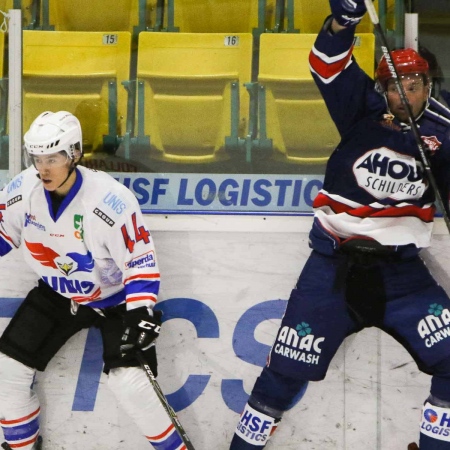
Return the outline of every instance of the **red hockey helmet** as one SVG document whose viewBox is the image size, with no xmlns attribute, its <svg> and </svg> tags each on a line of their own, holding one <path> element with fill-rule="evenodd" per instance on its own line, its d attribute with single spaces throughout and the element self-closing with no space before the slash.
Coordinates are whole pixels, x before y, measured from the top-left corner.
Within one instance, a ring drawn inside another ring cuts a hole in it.
<svg viewBox="0 0 450 450">
<path fill-rule="evenodd" d="M 429 81 L 428 77 L 429 73 L 429 65 L 426 59 L 424 59 L 421 55 L 411 48 L 410 48 L 391 51 L 391 55 L 399 76 L 402 76 L 410 74 L 419 74 L 423 75 L 427 85 Z M 381 89 L 384 91 L 388 80 L 392 78 L 392 75 L 384 56 L 383 56 L 376 70 L 376 79 L 379 84 Z"/>
</svg>

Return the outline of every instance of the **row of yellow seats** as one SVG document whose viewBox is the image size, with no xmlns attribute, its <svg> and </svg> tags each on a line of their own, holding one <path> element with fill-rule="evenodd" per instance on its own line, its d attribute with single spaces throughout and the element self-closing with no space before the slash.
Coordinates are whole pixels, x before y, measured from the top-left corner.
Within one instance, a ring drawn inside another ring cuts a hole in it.
<svg viewBox="0 0 450 450">
<path fill-rule="evenodd" d="M 115 0 L 113 8 L 109 0 L 21 0 L 22 10 L 30 22 L 29 16 L 33 7 L 40 8 L 41 23 L 45 10 L 48 10 L 48 24 L 58 31 L 132 31 L 140 22 L 140 15 L 144 15 L 144 22 L 148 28 L 154 28 L 158 13 L 165 20 L 162 24 L 163 28 L 169 29 L 173 28 L 181 32 L 226 32 L 233 33 L 252 32 L 263 24 L 263 29 L 273 30 L 276 26 L 276 21 L 284 16 L 285 23 L 279 24 L 284 31 L 287 27 L 287 17 L 292 17 L 293 28 L 303 33 L 317 33 L 330 9 L 328 0 L 296 0 L 280 2 L 276 0 L 165 0 L 159 3 L 155 0 Z M 372 26 L 367 16 L 358 27 L 360 32 L 372 32 Z M 0 9 L 4 11 L 13 7 L 14 0 L 0 0 Z M 280 6 L 284 12 L 277 11 Z M 374 0 L 377 7 L 379 0 Z M 391 4 L 395 0 L 388 0 Z"/>
<path fill-rule="evenodd" d="M 264 15 L 263 21 L 264 29 L 275 31 L 284 31 L 289 30 L 288 18 L 292 19 L 291 29 L 301 33 L 318 33 L 326 16 L 330 14 L 329 0 L 285 0 L 281 2 L 274 0 L 166 0 L 165 17 L 170 19 L 170 4 L 173 3 L 173 25 L 181 32 L 251 32 L 259 27 L 260 14 Z M 373 27 L 368 16 L 363 19 L 359 27 L 359 33 L 372 32 Z M 378 0 L 375 0 L 375 7 L 378 8 Z"/>
<path fill-rule="evenodd" d="M 153 14 L 156 10 L 157 0 L 115 0 L 113 6 L 109 0 L 0 0 L 0 10 L 6 12 L 11 9 L 18 8 L 22 10 L 24 27 L 41 29 L 49 26 L 53 29 L 60 31 L 128 31 L 133 32 L 133 28 L 139 24 L 140 14 L 144 14 L 144 20 L 149 26 L 154 19 Z M 44 24 L 44 14 L 48 15 L 47 19 L 48 23 Z"/>
<path fill-rule="evenodd" d="M 172 27 L 181 32 L 252 32 L 258 28 L 263 31 L 282 31 L 306 33 L 318 33 L 326 16 L 330 14 L 329 0 L 212 0 L 164 0 L 164 26 L 171 31 L 169 21 L 173 21 Z M 382 1 L 387 15 L 387 26 L 390 30 L 395 28 L 394 19 L 395 0 L 373 0 L 377 12 Z M 358 27 L 359 33 L 369 33 L 373 31 L 373 26 L 367 13 Z M 262 23 L 263 30 L 260 29 Z"/>
<path fill-rule="evenodd" d="M 136 91 L 125 90 L 130 75 L 131 47 L 131 33 L 23 31 L 23 125 L 25 130 L 34 118 L 44 110 L 68 110 L 79 116 L 84 132 L 84 144 L 87 151 L 101 150 L 104 143 L 103 137 L 111 134 L 149 137 L 148 156 L 178 162 L 207 162 L 227 158 L 226 138 L 233 134 L 233 123 L 237 125 L 240 138 L 245 138 L 250 120 L 257 120 L 249 114 L 249 96 L 245 87 L 251 80 L 254 37 L 249 33 L 141 33 L 139 40 Z M 275 151 L 291 162 L 314 162 L 314 158 L 326 158 L 339 140 L 334 125 L 328 118 L 323 100 L 314 84 L 308 68 L 308 55 L 315 38 L 315 34 L 278 34 L 268 33 L 260 36 L 258 89 L 265 94 L 265 110 L 260 112 L 259 126 L 265 129 Z M 358 35 L 355 54 L 364 70 L 372 74 L 374 69 L 374 34 L 364 33 Z M 130 92 L 136 93 L 136 111 L 129 108 Z M 134 129 L 127 129 L 127 119 L 131 113 Z M 260 123 L 264 116 L 268 117 L 266 123 Z"/>
</svg>

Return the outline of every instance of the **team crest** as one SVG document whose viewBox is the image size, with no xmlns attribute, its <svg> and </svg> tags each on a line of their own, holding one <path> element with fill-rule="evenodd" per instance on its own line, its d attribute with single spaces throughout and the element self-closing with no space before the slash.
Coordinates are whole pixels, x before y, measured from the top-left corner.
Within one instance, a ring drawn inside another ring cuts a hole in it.
<svg viewBox="0 0 450 450">
<path fill-rule="evenodd" d="M 83 254 L 74 252 L 68 253 L 64 256 L 60 255 L 52 249 L 40 243 L 32 243 L 25 241 L 25 243 L 33 258 L 38 261 L 44 266 L 53 268 L 58 270 L 66 276 L 67 276 L 76 272 L 92 272 L 94 265 L 94 260 L 91 253 Z"/>
<path fill-rule="evenodd" d="M 73 270 L 74 264 L 72 263 L 66 263 L 68 262 L 61 263 L 57 262 L 57 264 L 61 272 L 66 275 L 69 275 L 72 270 Z"/>
<path fill-rule="evenodd" d="M 439 149 L 442 144 L 438 139 L 436 136 L 422 136 L 421 138 L 426 145 L 428 149 L 432 152 L 434 152 Z"/>
</svg>

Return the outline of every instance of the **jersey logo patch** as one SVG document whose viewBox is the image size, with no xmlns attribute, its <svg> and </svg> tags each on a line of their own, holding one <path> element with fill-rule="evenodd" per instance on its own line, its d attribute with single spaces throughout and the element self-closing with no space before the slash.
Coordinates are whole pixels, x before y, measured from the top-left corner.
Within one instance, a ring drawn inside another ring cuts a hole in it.
<svg viewBox="0 0 450 450">
<path fill-rule="evenodd" d="M 95 208 L 93 212 L 94 212 L 94 214 L 101 218 L 101 219 L 111 227 L 113 227 L 115 223 L 111 218 L 98 208 Z"/>
<path fill-rule="evenodd" d="M 416 162 L 413 157 L 401 154 L 385 147 L 382 147 L 368 151 L 355 161 L 353 168 L 353 172 L 358 185 L 370 194 L 377 199 L 384 199 L 389 197 L 396 200 L 403 200 L 421 198 L 427 186 L 423 178 L 423 172 L 420 166 Z"/>
<path fill-rule="evenodd" d="M 78 272 L 92 272 L 94 265 L 94 260 L 91 253 L 83 254 L 74 252 L 68 253 L 64 256 L 61 256 L 51 248 L 46 246 L 41 243 L 32 243 L 25 241 L 25 243 L 32 257 L 46 267 L 50 267 L 58 270 L 66 276 Z"/>
<path fill-rule="evenodd" d="M 9 207 L 14 204 L 22 200 L 22 195 L 18 195 L 8 200 L 7 205 Z"/>
<path fill-rule="evenodd" d="M 126 204 L 118 197 L 110 192 L 109 192 L 103 200 L 103 203 L 106 205 L 113 211 L 117 214 L 120 215 L 123 213 L 126 208 Z"/>
<path fill-rule="evenodd" d="M 46 230 L 45 226 L 40 223 L 36 220 L 36 216 L 31 214 L 25 214 L 25 221 L 24 226 L 26 227 L 29 225 L 33 226 L 42 231 L 46 231 Z"/>
<path fill-rule="evenodd" d="M 421 137 L 423 141 L 431 152 L 434 152 L 439 149 L 442 144 L 438 139 L 436 136 L 421 136 Z"/>
</svg>

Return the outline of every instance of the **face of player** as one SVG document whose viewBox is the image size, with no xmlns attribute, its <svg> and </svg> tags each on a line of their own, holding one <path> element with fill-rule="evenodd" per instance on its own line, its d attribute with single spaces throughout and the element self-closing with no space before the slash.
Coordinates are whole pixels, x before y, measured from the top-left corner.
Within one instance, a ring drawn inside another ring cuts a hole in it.
<svg viewBox="0 0 450 450">
<path fill-rule="evenodd" d="M 429 92 L 429 85 L 424 83 L 424 79 L 422 75 L 414 75 L 401 76 L 401 81 L 412 112 L 415 119 L 422 111 L 428 98 Z M 401 100 L 399 93 L 397 91 L 394 80 L 392 79 L 388 81 L 386 89 L 386 96 L 390 112 L 400 120 L 405 123 L 409 122 L 407 111 Z"/>
<path fill-rule="evenodd" d="M 66 152 L 60 152 L 48 155 L 33 155 L 32 157 L 33 163 L 38 172 L 44 187 L 47 191 L 51 191 L 61 195 L 66 195 L 75 182 L 76 177 L 76 173 L 74 170 L 67 179 L 73 161 L 68 156 Z"/>
</svg>

